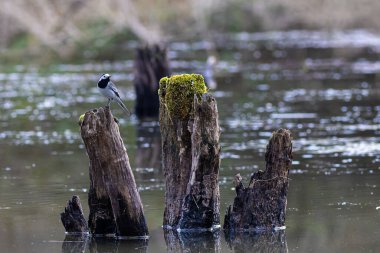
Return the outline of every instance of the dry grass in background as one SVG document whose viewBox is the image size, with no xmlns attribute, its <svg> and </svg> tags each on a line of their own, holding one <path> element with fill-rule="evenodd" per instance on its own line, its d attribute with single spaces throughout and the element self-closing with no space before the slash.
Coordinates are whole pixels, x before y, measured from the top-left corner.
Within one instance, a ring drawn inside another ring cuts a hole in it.
<svg viewBox="0 0 380 253">
<path fill-rule="evenodd" d="M 128 30 L 145 42 L 155 42 L 179 35 L 206 34 L 211 31 L 219 32 L 294 29 L 304 28 L 309 29 L 332 29 L 363 28 L 380 29 L 380 20 L 376 17 L 380 10 L 380 2 L 373 0 L 307 0 L 188 0 L 179 1 L 169 0 L 158 0 L 154 1 L 146 0 L 135 1 L 131 0 L 67 0 L 63 1 L 53 0 L 3 0 L 0 10 L 0 46 L 3 50 L 10 46 L 19 33 L 24 33 L 31 37 L 26 46 L 29 50 L 41 45 L 48 47 L 62 56 L 70 54 L 75 48 L 77 43 L 81 41 L 91 41 L 101 37 L 110 36 Z M 92 28 L 100 25 L 102 29 L 98 30 Z"/>
</svg>

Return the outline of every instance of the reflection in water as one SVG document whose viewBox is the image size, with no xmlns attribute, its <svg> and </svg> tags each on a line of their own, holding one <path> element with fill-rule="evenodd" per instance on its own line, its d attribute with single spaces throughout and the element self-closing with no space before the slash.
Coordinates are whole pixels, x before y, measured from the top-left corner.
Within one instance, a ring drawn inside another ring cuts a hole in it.
<svg viewBox="0 0 380 253">
<path fill-rule="evenodd" d="M 247 232 L 229 233 L 225 230 L 225 239 L 229 246 L 231 250 L 238 253 L 241 252 L 276 252 L 287 253 L 288 251 L 287 243 L 286 241 L 285 230 L 281 230 L 277 231 L 269 232 L 264 232 L 260 233 L 252 231 L 253 232 Z"/>
<path fill-rule="evenodd" d="M 92 238 L 87 235 L 66 235 L 65 239 L 62 245 L 62 253 L 75 253 L 79 252 L 102 253 L 130 252 L 143 253 L 147 252 L 148 240 L 143 239 L 123 240 L 118 240 L 114 238 L 98 237 L 99 238 L 94 237 Z"/>
<path fill-rule="evenodd" d="M 193 232 L 182 232 L 178 233 L 178 232 L 171 230 L 167 230 L 169 231 L 164 231 L 165 240 L 167 247 L 167 252 L 171 253 L 184 252 L 221 252 L 220 237 L 220 231 L 210 232 L 211 231 Z"/>
<path fill-rule="evenodd" d="M 65 238 L 62 244 L 62 253 L 70 253 L 85 252 L 88 245 L 89 240 L 89 235 L 87 234 L 66 234 Z"/>
<path fill-rule="evenodd" d="M 142 170 L 143 168 L 147 170 L 153 170 L 155 175 L 156 174 L 160 173 L 161 169 L 161 138 L 159 125 L 157 121 L 141 121 L 137 127 L 137 143 L 136 162 L 136 166 L 138 170 Z"/>
<path fill-rule="evenodd" d="M 143 239 L 123 240 L 119 240 L 107 238 L 92 238 L 90 245 L 90 253 L 97 253 L 126 252 L 130 252 L 143 253 L 147 252 L 148 242 L 148 240 Z"/>
</svg>

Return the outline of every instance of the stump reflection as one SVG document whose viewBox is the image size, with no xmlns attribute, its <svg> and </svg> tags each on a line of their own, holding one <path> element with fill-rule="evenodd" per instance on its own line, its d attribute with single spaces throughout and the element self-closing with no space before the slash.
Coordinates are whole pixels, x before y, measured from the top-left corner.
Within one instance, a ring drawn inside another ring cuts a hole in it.
<svg viewBox="0 0 380 253">
<path fill-rule="evenodd" d="M 248 232 L 231 232 L 225 229 L 224 233 L 226 241 L 230 249 L 236 253 L 251 252 L 274 252 L 287 253 L 288 251 L 287 243 L 286 239 L 285 230 L 274 231 L 270 232 L 256 232 L 252 231 Z"/>
<path fill-rule="evenodd" d="M 173 230 L 164 231 L 165 240 L 167 247 L 167 253 L 188 252 L 221 252 L 220 237 L 220 231 L 216 231 L 212 232 L 208 231 L 188 232 L 181 232 L 179 233 Z"/>
<path fill-rule="evenodd" d="M 146 173 L 137 173 L 134 177 L 138 178 L 140 174 L 148 174 L 145 172 L 153 172 L 156 179 L 162 177 L 161 153 L 161 137 L 159 125 L 158 121 L 143 121 L 138 124 L 137 129 L 137 140 L 136 163 L 136 169 L 141 170 Z M 153 174 L 149 173 L 149 178 L 151 178 Z"/>
<path fill-rule="evenodd" d="M 148 246 L 148 240 L 142 239 L 120 240 L 115 238 L 99 237 L 91 237 L 87 234 L 77 235 L 78 234 L 72 235 L 67 234 L 62 245 L 62 253 L 76 253 L 80 252 L 101 253 L 131 252 L 140 253 L 146 253 Z"/>
<path fill-rule="evenodd" d="M 70 253 L 85 252 L 89 243 L 90 239 L 89 235 L 84 233 L 83 234 L 77 233 L 79 234 L 66 234 L 65 238 L 62 244 L 62 253 Z"/>
<path fill-rule="evenodd" d="M 104 238 L 94 238 L 91 240 L 90 247 L 90 253 L 105 253 L 128 252 L 143 253 L 147 252 L 148 244 L 148 240 L 141 239 L 125 240 L 120 240 Z"/>
</svg>

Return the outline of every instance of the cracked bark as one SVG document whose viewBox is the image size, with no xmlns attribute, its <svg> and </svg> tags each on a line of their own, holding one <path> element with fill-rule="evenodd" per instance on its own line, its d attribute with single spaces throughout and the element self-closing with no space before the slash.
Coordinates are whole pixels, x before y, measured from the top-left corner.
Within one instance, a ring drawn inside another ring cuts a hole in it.
<svg viewBox="0 0 380 253">
<path fill-rule="evenodd" d="M 287 201 L 287 195 L 289 183 L 288 174 L 292 161 L 292 140 L 290 130 L 278 129 L 272 136 L 267 147 L 265 157 L 266 163 L 266 167 L 265 171 L 259 171 L 254 173 L 251 178 L 248 187 L 243 186 L 242 177 L 238 174 L 235 178 L 235 183 L 236 195 L 233 205 L 230 205 L 225 216 L 224 229 L 229 230 L 254 230 L 258 231 L 271 230 L 277 227 L 281 227 L 285 225 L 285 220 Z"/>
</svg>

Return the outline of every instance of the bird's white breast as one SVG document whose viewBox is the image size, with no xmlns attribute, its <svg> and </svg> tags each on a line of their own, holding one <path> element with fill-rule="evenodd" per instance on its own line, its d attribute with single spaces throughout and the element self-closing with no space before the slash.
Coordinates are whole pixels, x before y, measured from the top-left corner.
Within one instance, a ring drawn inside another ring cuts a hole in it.
<svg viewBox="0 0 380 253">
<path fill-rule="evenodd" d="M 98 89 L 102 95 L 108 98 L 114 99 L 115 97 L 116 99 L 116 96 L 114 92 L 107 87 L 105 88 L 98 88 Z"/>
</svg>

